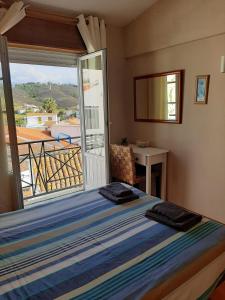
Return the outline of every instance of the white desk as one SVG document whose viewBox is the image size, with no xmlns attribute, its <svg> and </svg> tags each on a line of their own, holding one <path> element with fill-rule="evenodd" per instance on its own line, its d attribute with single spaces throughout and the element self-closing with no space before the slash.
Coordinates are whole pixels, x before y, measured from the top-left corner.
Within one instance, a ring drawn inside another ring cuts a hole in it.
<svg viewBox="0 0 225 300">
<path fill-rule="evenodd" d="M 151 166 L 155 164 L 161 163 L 162 164 L 161 185 L 161 196 L 160 198 L 165 200 L 166 198 L 166 189 L 167 167 L 167 155 L 169 151 L 168 150 L 149 147 L 144 148 L 138 147 L 135 145 L 131 145 L 134 153 L 135 158 L 135 162 L 146 167 L 146 193 L 150 194 L 151 196 Z"/>
</svg>

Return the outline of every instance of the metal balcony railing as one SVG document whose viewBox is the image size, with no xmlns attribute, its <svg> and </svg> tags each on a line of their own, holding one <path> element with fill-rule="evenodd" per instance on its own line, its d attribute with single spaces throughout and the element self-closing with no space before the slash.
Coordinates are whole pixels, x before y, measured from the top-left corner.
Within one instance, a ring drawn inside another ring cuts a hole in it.
<svg viewBox="0 0 225 300">
<path fill-rule="evenodd" d="M 23 198 L 28 199 L 69 188 L 81 188 L 83 185 L 83 168 L 82 159 L 81 142 L 80 137 L 71 137 L 69 138 L 64 138 L 33 141 L 18 143 L 18 147 L 20 162 L 21 182 L 23 193 Z M 94 135 L 89 135 L 86 139 L 86 147 L 92 152 L 101 151 L 103 144 L 103 135 L 96 134 Z"/>
<path fill-rule="evenodd" d="M 79 137 L 69 139 L 67 138 L 43 140 L 18 143 L 19 156 L 20 160 L 21 181 L 24 199 L 32 198 L 47 193 L 68 188 L 79 186 L 83 185 L 83 180 L 82 159 L 80 141 Z"/>
</svg>

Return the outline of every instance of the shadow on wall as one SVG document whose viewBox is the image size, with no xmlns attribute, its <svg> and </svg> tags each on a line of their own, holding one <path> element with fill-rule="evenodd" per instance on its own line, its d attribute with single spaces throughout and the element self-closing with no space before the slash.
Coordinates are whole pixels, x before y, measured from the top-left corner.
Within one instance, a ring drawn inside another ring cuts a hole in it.
<svg viewBox="0 0 225 300">
<path fill-rule="evenodd" d="M 168 200 L 177 204 L 181 204 L 181 201 L 184 207 L 188 207 L 188 196 L 185 200 L 183 195 L 188 195 L 189 188 L 188 179 L 188 172 L 186 168 L 185 161 L 184 163 L 183 158 L 173 152 L 169 152 L 168 157 L 168 170 L 170 170 L 170 173 L 168 174 L 167 181 L 167 200 Z M 182 168 L 182 175 L 181 177 L 180 171 Z M 177 187 L 179 184 L 180 188 L 178 189 Z"/>
</svg>

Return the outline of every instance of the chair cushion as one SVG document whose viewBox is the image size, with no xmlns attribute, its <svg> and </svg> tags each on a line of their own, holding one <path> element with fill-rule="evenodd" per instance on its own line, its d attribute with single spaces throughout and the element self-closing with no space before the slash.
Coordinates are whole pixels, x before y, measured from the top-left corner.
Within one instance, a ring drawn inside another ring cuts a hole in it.
<svg viewBox="0 0 225 300">
<path fill-rule="evenodd" d="M 135 168 L 135 164 L 133 152 L 132 148 L 128 146 L 117 145 L 113 144 L 114 145 L 110 145 L 111 168 L 112 176 L 118 180 L 125 182 L 133 186 L 136 182 Z"/>
</svg>

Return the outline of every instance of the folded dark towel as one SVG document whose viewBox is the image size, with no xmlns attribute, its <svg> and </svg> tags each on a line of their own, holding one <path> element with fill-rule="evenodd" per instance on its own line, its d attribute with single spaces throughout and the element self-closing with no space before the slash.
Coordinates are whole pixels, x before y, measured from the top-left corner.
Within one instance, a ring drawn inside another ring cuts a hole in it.
<svg viewBox="0 0 225 300">
<path fill-rule="evenodd" d="M 174 204 L 168 202 L 165 202 L 157 204 L 151 209 L 147 210 L 145 215 L 149 218 L 170 226 L 173 227 L 178 230 L 182 231 L 186 231 L 201 221 L 202 217 L 201 215 L 196 214 L 189 212 L 184 209 L 179 207 Z"/>
<path fill-rule="evenodd" d="M 102 188 L 100 188 L 99 191 L 100 194 L 104 197 L 112 201 L 117 204 L 120 204 L 128 202 L 139 198 L 139 196 L 132 192 L 131 194 L 123 197 L 117 197 L 113 195 L 113 194 Z"/>
<path fill-rule="evenodd" d="M 193 213 L 189 212 L 182 208 L 170 202 L 165 202 L 157 204 L 152 208 L 152 211 L 158 214 L 163 215 L 171 219 L 176 222 L 181 222 L 193 216 Z"/>
<path fill-rule="evenodd" d="M 122 197 L 127 196 L 132 194 L 132 193 L 131 189 L 130 189 L 126 187 L 122 184 L 118 182 L 114 182 L 101 188 L 110 193 L 114 196 L 118 197 Z"/>
</svg>

